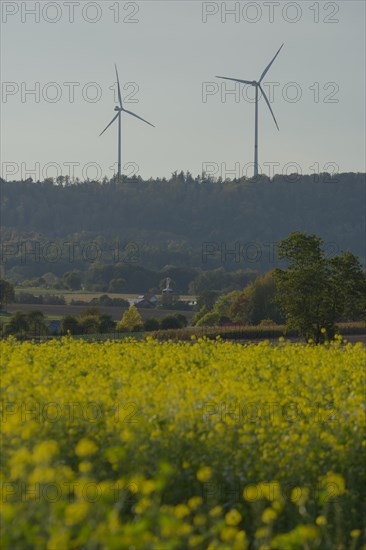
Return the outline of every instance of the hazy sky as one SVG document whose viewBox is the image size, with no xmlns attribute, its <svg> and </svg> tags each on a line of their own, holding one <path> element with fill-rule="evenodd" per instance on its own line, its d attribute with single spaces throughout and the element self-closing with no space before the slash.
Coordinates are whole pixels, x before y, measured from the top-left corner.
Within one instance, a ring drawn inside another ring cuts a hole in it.
<svg viewBox="0 0 366 550">
<path fill-rule="evenodd" d="M 122 158 L 126 173 L 137 171 L 143 177 L 169 176 L 175 170 L 190 170 L 195 176 L 203 170 L 225 177 L 253 172 L 254 120 L 253 87 L 238 85 L 234 95 L 235 85 L 216 79 L 215 74 L 251 80 L 257 79 L 283 42 L 284 46 L 264 80 L 267 93 L 272 92 L 271 103 L 280 128 L 278 132 L 263 99 L 259 102 L 259 161 L 262 173 L 270 173 L 269 163 L 277 163 L 275 173 L 297 170 L 307 174 L 316 171 L 365 171 L 365 3 L 361 1 L 319 2 L 246 2 L 154 1 L 123 2 L 111 1 L 8 2 L 2 0 L 1 68 L 2 90 L 1 156 L 3 177 L 19 179 L 35 169 L 43 175 L 55 176 L 59 165 L 64 175 L 72 171 L 68 163 L 79 163 L 74 174 L 82 178 L 82 170 L 92 178 L 97 172 L 91 163 L 99 164 L 101 174 L 113 175 L 117 158 L 117 123 L 100 138 L 100 133 L 114 115 L 114 61 L 118 65 L 123 94 L 125 106 L 156 125 L 155 129 L 127 115 L 123 116 Z"/>
</svg>

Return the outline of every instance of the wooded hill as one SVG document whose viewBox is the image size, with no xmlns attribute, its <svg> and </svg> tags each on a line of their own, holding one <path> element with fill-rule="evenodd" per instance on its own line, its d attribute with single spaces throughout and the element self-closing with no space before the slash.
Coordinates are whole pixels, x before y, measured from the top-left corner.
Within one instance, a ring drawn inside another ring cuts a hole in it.
<svg viewBox="0 0 366 550">
<path fill-rule="evenodd" d="M 277 243 L 294 230 L 317 234 L 326 242 L 330 255 L 348 249 L 365 261 L 365 225 L 366 213 L 365 174 L 358 173 L 328 174 L 301 176 L 276 176 L 271 179 L 263 176 L 255 180 L 215 181 L 182 173 L 173 173 L 172 178 L 143 181 L 140 177 L 132 180 L 93 182 L 70 182 L 63 178 L 57 182 L 47 180 L 43 182 L 23 181 L 0 182 L 3 243 L 20 242 L 26 239 L 48 242 L 97 242 L 102 249 L 112 249 L 118 239 L 122 251 L 131 241 L 137 245 L 138 253 L 135 263 L 149 269 L 160 270 L 168 264 L 206 270 L 223 266 L 225 270 L 252 269 L 263 272 L 273 268 L 277 263 L 270 254 L 270 243 Z M 91 266 L 82 262 L 72 266 L 63 264 L 63 260 L 43 267 L 43 271 L 58 271 L 74 269 L 86 270 Z M 241 257 L 224 253 L 234 249 L 236 245 L 241 247 Z M 13 267 L 20 258 L 8 257 L 7 269 Z M 104 256 L 101 262 L 115 261 Z"/>
</svg>

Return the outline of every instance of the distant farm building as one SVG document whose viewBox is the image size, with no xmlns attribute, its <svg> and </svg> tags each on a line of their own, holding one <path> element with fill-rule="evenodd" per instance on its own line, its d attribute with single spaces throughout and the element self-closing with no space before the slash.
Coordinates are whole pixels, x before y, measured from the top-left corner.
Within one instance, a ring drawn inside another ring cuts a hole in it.
<svg viewBox="0 0 366 550">
<path fill-rule="evenodd" d="M 134 303 L 136 307 L 139 307 L 144 308 L 142 307 L 151 308 L 156 307 L 157 303 L 157 297 L 155 294 L 147 293 L 145 294 L 140 296 L 136 299 Z"/>
</svg>

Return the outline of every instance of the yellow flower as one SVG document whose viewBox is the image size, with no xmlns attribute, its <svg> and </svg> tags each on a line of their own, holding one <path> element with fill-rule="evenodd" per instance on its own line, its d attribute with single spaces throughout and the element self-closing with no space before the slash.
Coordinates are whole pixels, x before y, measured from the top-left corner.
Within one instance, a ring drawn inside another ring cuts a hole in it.
<svg viewBox="0 0 366 550">
<path fill-rule="evenodd" d="M 139 514 L 144 514 L 145 511 L 150 507 L 152 503 L 151 500 L 146 497 L 143 497 L 138 503 L 135 508 L 136 512 Z"/>
<path fill-rule="evenodd" d="M 55 477 L 56 473 L 54 468 L 49 467 L 45 466 L 37 466 L 29 476 L 28 480 L 31 485 L 34 484 L 49 483 L 55 481 Z"/>
<path fill-rule="evenodd" d="M 321 515 L 317 517 L 315 523 L 319 526 L 323 526 L 327 524 L 327 522 L 326 517 Z"/>
<path fill-rule="evenodd" d="M 234 539 L 237 533 L 237 529 L 236 528 L 232 526 L 227 526 L 229 527 L 224 527 L 220 534 L 221 539 L 225 542 L 232 541 L 230 540 Z"/>
<path fill-rule="evenodd" d="M 80 501 L 82 502 L 72 503 L 68 505 L 65 511 L 65 524 L 71 526 L 79 523 L 85 519 L 89 510 L 89 503 Z"/>
<path fill-rule="evenodd" d="M 211 510 L 210 510 L 209 514 L 210 516 L 215 518 L 219 517 L 222 513 L 222 508 L 220 506 L 216 506 Z"/>
<path fill-rule="evenodd" d="M 69 536 L 70 536 L 68 531 L 64 529 L 61 529 L 55 533 L 53 533 L 48 541 L 47 546 L 47 550 L 52 550 L 64 548 L 68 548 L 69 546 Z"/>
<path fill-rule="evenodd" d="M 153 492 L 156 488 L 156 482 L 152 480 L 146 480 L 142 483 L 142 487 L 141 489 L 143 494 L 148 495 Z"/>
<path fill-rule="evenodd" d="M 246 550 L 248 547 L 248 540 L 247 540 L 245 531 L 240 531 L 236 534 L 233 546 L 233 550 Z"/>
<path fill-rule="evenodd" d="M 225 516 L 225 520 L 227 525 L 231 526 L 235 526 L 240 523 L 240 522 L 242 518 L 241 514 L 235 509 L 231 509 Z"/>
<path fill-rule="evenodd" d="M 188 505 L 192 511 L 193 510 L 194 510 L 200 506 L 203 502 L 203 501 L 202 497 L 196 496 L 192 497 L 188 500 Z"/>
<path fill-rule="evenodd" d="M 2 500 L 3 502 L 1 503 L 0 510 L 1 516 L 2 516 L 4 520 L 9 522 L 12 521 L 16 514 L 16 508 L 10 504 L 2 503 L 4 502 L 3 497 Z"/>
<path fill-rule="evenodd" d="M 197 473 L 197 479 L 202 482 L 207 482 L 211 479 L 212 475 L 212 469 L 209 467 L 202 467 Z"/>
<path fill-rule="evenodd" d="M 246 501 L 251 502 L 255 502 L 255 501 L 260 499 L 261 492 L 260 491 L 258 487 L 254 485 L 248 485 L 248 486 L 244 488 L 243 495 L 243 497 Z"/>
<path fill-rule="evenodd" d="M 79 471 L 82 473 L 86 473 L 91 471 L 92 467 L 92 466 L 91 462 L 87 461 L 81 461 L 79 465 Z"/>
<path fill-rule="evenodd" d="M 57 455 L 59 450 L 57 442 L 53 440 L 47 440 L 49 441 L 44 441 L 38 444 L 34 447 L 33 454 L 33 458 L 34 462 L 39 463 L 47 463 L 56 455 Z"/>
<path fill-rule="evenodd" d="M 190 514 L 190 508 L 184 504 L 179 504 L 174 507 L 174 513 L 177 518 L 181 519 L 185 517 Z"/>
<path fill-rule="evenodd" d="M 192 527 L 190 524 L 186 523 L 182 523 L 178 526 L 177 531 L 178 536 L 184 537 L 188 535 L 192 532 Z"/>
<path fill-rule="evenodd" d="M 82 438 L 78 443 L 75 449 L 75 453 L 80 457 L 82 457 L 94 454 L 97 450 L 97 446 L 96 445 L 92 440 L 86 438 Z"/>
<path fill-rule="evenodd" d="M 268 524 L 272 523 L 276 518 L 277 516 L 276 512 L 271 508 L 268 508 L 264 510 L 262 514 L 262 519 L 263 523 Z"/>
<path fill-rule="evenodd" d="M 263 550 L 327 545 L 324 536 L 336 541 L 338 527 L 321 514 L 308 524 L 305 505 L 311 510 L 332 500 L 349 529 L 339 533 L 347 548 L 355 545 L 361 536 L 356 510 L 341 496 L 345 493 L 359 497 L 362 488 L 351 475 L 347 487 L 342 474 L 350 463 L 357 472 L 362 469 L 362 438 L 366 425 L 364 411 L 364 369 L 366 350 L 362 343 L 342 345 L 341 337 L 325 347 L 285 341 L 238 345 L 229 341 L 217 341 L 201 338 L 186 342 L 137 341 L 132 339 L 101 343 L 78 340 L 70 337 L 37 344 L 0 339 L 2 399 L 1 406 L 4 420 L 1 481 L 3 502 L 1 511 L 7 548 L 17 548 L 20 540 L 26 540 L 29 547 L 56 550 L 91 544 L 103 548 L 134 547 L 138 548 L 173 547 L 179 540 L 184 548 L 195 550 L 243 550 L 254 546 Z M 53 403 L 46 411 L 48 420 L 36 422 L 33 413 L 23 415 L 21 403 Z M 244 514 L 239 503 L 228 505 L 237 501 L 239 486 L 249 514 Z M 286 529 L 276 517 L 293 517 L 292 525 Z M 300 470 L 308 486 L 293 486 Z M 36 513 L 41 532 L 31 528 Z M 11 527 L 18 517 L 23 518 L 16 530 Z M 241 527 L 251 532 L 249 541 Z"/>
<path fill-rule="evenodd" d="M 338 496 L 343 495 L 346 491 L 345 482 L 342 476 L 338 474 L 332 472 L 328 472 L 326 476 L 323 477 L 322 482 L 322 487 L 324 488 L 325 498 L 327 500 L 331 500 Z"/>
<path fill-rule="evenodd" d="M 195 548 L 200 549 L 202 548 L 202 544 L 204 541 L 204 537 L 201 535 L 192 535 L 188 540 L 188 544 L 190 548 Z"/>
<path fill-rule="evenodd" d="M 193 522 L 195 526 L 200 526 L 205 525 L 206 521 L 206 516 L 203 514 L 197 514 L 194 518 Z"/>
</svg>

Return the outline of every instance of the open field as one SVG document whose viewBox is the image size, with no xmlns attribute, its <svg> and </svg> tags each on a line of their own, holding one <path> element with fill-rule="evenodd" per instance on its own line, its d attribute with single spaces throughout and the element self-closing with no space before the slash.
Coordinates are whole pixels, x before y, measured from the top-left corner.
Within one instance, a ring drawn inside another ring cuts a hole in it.
<svg viewBox="0 0 366 550">
<path fill-rule="evenodd" d="M 16 287 L 15 291 L 17 295 L 21 292 L 30 293 L 36 295 L 54 295 L 63 296 L 68 304 L 73 300 L 78 300 L 89 301 L 102 295 L 108 294 L 112 298 L 134 299 L 137 298 L 138 294 L 110 293 L 111 292 L 73 291 L 52 289 L 48 288 L 30 287 Z"/>
<path fill-rule="evenodd" d="M 16 295 L 21 292 L 33 294 L 37 296 L 42 295 L 52 295 L 63 296 L 67 304 L 71 303 L 72 300 L 79 300 L 88 302 L 95 298 L 98 298 L 103 295 L 107 295 L 111 298 L 121 298 L 127 300 L 134 300 L 140 295 L 136 294 L 104 292 L 80 291 L 72 291 L 42 288 L 28 287 L 16 287 L 15 289 Z M 195 300 L 194 296 L 185 295 L 178 297 L 182 300 L 186 301 Z"/>
<path fill-rule="evenodd" d="M 364 460 L 365 451 L 364 378 L 365 348 L 361 345 L 341 345 L 339 341 L 326 347 L 284 343 L 273 346 L 266 343 L 244 346 L 208 341 L 175 344 L 154 342 L 88 343 L 67 338 L 42 344 L 1 342 L 3 426 L 2 475 L 2 515 L 6 520 L 1 541 L 5 548 L 67 549 L 78 548 L 138 549 L 143 550 L 230 549 L 334 550 L 363 548 L 363 514 L 360 504 L 365 483 Z"/>
</svg>

